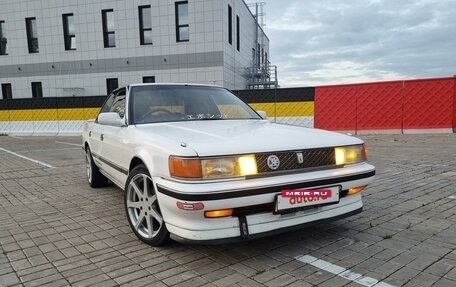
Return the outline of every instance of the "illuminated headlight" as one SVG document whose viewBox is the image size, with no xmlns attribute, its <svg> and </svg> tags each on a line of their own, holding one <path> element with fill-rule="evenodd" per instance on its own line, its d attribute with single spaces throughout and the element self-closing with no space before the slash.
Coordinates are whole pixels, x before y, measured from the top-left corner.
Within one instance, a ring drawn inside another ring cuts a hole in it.
<svg viewBox="0 0 456 287">
<path fill-rule="evenodd" d="M 244 176 L 248 175 L 257 174 L 257 167 L 255 157 L 252 155 L 243 155 L 245 156 L 227 157 L 205 159 L 201 160 L 202 170 L 202 177 L 207 179 L 218 178 L 223 178 L 240 176 Z"/>
<path fill-rule="evenodd" d="M 241 155 L 243 156 L 224 157 L 200 159 L 201 158 L 187 158 L 171 156 L 169 159 L 169 168 L 171 176 L 182 178 L 191 178 L 196 179 L 200 178 L 205 179 L 214 179 L 236 177 L 257 174 L 257 165 L 254 155 Z"/>
<path fill-rule="evenodd" d="M 362 162 L 367 160 L 366 151 L 365 145 L 363 143 L 362 145 L 358 145 L 341 147 L 336 147 L 335 150 L 335 156 L 336 164 L 339 165 L 352 164 Z"/>
</svg>

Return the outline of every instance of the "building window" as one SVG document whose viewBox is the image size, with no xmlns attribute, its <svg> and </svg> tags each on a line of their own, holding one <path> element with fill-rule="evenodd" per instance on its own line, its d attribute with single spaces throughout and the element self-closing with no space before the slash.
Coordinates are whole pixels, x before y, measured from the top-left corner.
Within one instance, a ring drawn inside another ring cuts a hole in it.
<svg viewBox="0 0 456 287">
<path fill-rule="evenodd" d="M 229 44 L 232 44 L 232 8 L 229 4 L 228 6 L 228 40 Z"/>
<path fill-rule="evenodd" d="M 254 67 L 256 63 L 256 59 L 255 56 L 256 58 L 256 53 L 255 48 L 252 48 L 252 60 Z"/>
<path fill-rule="evenodd" d="M 189 29 L 188 8 L 188 1 L 180 1 L 182 2 L 177 2 L 175 3 L 176 25 L 176 41 L 179 42 L 189 41 Z"/>
<path fill-rule="evenodd" d="M 140 6 L 138 7 L 139 17 L 139 25 L 140 39 L 140 43 L 141 45 L 145 45 L 152 44 L 152 24 L 151 11 L 151 7 L 152 6 L 149 5 L 145 6 Z"/>
<path fill-rule="evenodd" d="M 114 25 L 114 11 L 113 9 L 110 9 L 106 10 L 102 10 L 102 18 L 103 32 L 104 46 L 105 48 L 114 47 L 116 46 L 115 36 Z"/>
<path fill-rule="evenodd" d="M 118 79 L 116 78 L 108 78 L 106 81 L 107 91 L 107 95 L 111 94 L 111 92 L 118 88 Z"/>
<path fill-rule="evenodd" d="M 257 59 L 256 57 L 257 63 L 257 67 L 260 68 L 261 64 L 261 48 L 259 43 L 257 46 Z"/>
<path fill-rule="evenodd" d="M 3 99 L 12 99 L 12 88 L 10 83 L 4 83 L 0 86 L 2 86 L 2 91 Z"/>
<path fill-rule="evenodd" d="M 239 16 L 236 16 L 236 39 L 237 51 L 240 51 L 240 20 Z"/>
<path fill-rule="evenodd" d="M 62 15 L 63 25 L 64 38 L 65 50 L 76 50 L 75 25 L 74 27 L 74 16 L 71 12 L 71 14 L 64 14 Z"/>
<path fill-rule="evenodd" d="M 7 43 L 7 39 L 5 33 L 4 23 L 6 23 L 2 20 L 0 20 L 0 55 L 7 55 L 6 48 Z"/>
<path fill-rule="evenodd" d="M 144 76 L 143 79 L 143 83 L 155 83 L 155 76 Z"/>
<path fill-rule="evenodd" d="M 32 97 L 35 98 L 42 98 L 43 96 L 42 87 L 42 83 L 40 82 L 33 82 L 31 83 L 32 91 Z"/>
<path fill-rule="evenodd" d="M 33 17 L 31 18 L 27 18 L 25 19 L 26 23 L 26 29 L 27 35 L 28 47 L 29 53 L 38 53 L 39 51 L 38 39 L 37 32 L 36 23 L 36 19 L 37 18 Z"/>
</svg>

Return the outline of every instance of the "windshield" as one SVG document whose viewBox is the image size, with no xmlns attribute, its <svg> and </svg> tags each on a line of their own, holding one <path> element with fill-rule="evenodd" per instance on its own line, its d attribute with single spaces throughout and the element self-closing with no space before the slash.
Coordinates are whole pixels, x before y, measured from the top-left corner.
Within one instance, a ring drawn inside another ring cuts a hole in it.
<svg viewBox="0 0 456 287">
<path fill-rule="evenodd" d="M 180 121 L 215 120 L 262 119 L 250 107 L 234 95 L 224 88 L 201 86 L 181 86 L 151 85 L 149 86 L 136 86 L 131 88 L 130 93 L 130 98 L 134 124 L 165 122 Z"/>
</svg>

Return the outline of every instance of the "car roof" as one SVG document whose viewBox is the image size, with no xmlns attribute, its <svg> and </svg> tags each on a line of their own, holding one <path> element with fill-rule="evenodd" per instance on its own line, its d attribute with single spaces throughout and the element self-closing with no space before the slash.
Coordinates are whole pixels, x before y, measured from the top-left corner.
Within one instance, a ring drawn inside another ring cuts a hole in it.
<svg viewBox="0 0 456 287">
<path fill-rule="evenodd" d="M 211 87 L 224 88 L 224 87 L 216 85 L 203 84 L 185 83 L 134 83 L 127 86 L 130 86 L 128 87 L 143 86 L 192 86 Z"/>
</svg>

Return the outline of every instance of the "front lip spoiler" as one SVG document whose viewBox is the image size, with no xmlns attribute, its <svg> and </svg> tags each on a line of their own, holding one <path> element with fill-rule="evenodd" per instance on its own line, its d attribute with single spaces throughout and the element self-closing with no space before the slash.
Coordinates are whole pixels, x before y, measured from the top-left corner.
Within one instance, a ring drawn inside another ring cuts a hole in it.
<svg viewBox="0 0 456 287">
<path fill-rule="evenodd" d="M 330 222 L 345 218 L 362 212 L 363 206 L 357 209 L 334 217 L 325 218 L 301 224 L 290 226 L 269 231 L 250 235 L 246 238 L 238 237 L 234 237 L 217 239 L 203 240 L 195 240 L 183 238 L 174 234 L 170 234 L 170 238 L 178 242 L 185 244 L 193 244 L 198 245 L 202 244 L 207 245 L 214 245 L 232 243 L 249 240 L 252 240 L 275 235 L 299 229 L 301 229 L 328 222 Z"/>
<path fill-rule="evenodd" d="M 161 193 L 179 200 L 190 201 L 204 201 L 219 200 L 235 198 L 258 195 L 274 193 L 280 192 L 285 189 L 290 189 L 309 188 L 317 186 L 325 186 L 338 184 L 345 182 L 369 178 L 375 176 L 375 170 L 371 171 L 352 175 L 309 181 L 298 183 L 266 187 L 231 191 L 214 193 L 191 194 L 178 192 L 164 187 L 160 185 L 157 185 L 157 190 Z"/>
</svg>

